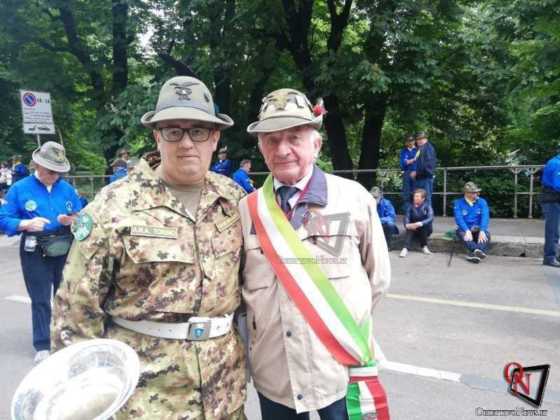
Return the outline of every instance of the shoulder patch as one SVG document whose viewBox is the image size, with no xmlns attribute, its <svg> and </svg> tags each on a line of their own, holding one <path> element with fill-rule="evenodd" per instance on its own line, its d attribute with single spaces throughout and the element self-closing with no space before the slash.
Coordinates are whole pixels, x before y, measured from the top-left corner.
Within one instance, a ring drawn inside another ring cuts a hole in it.
<svg viewBox="0 0 560 420">
<path fill-rule="evenodd" d="M 87 238 L 90 234 L 93 228 L 93 220 L 89 214 L 85 213 L 81 213 L 74 221 L 71 226 L 71 230 L 76 240 L 81 241 Z"/>
</svg>

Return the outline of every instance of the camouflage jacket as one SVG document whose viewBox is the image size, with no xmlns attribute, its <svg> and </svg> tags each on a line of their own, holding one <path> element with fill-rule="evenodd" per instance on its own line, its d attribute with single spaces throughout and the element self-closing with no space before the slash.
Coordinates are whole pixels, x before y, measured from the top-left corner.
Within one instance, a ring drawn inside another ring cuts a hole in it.
<svg viewBox="0 0 560 420">
<path fill-rule="evenodd" d="M 182 322 L 191 315 L 206 316 L 219 316 L 234 312 L 240 303 L 239 269 L 242 240 L 241 224 L 237 205 L 245 193 L 231 180 L 211 172 L 207 174 L 195 220 L 191 218 L 181 202 L 172 194 L 145 161 L 141 160 L 128 176 L 104 188 L 80 214 L 92 222 L 86 229 L 86 234 L 76 238 L 70 251 L 64 273 L 64 279 L 55 298 L 51 331 L 52 348 L 56 350 L 80 340 L 111 336 L 111 315 L 131 320 Z M 213 367 L 223 369 L 223 365 L 214 361 L 232 359 L 214 344 L 214 340 L 206 340 L 189 347 L 203 368 L 193 370 L 209 377 L 193 378 L 196 383 L 217 380 Z M 244 364 L 240 362 L 229 371 L 226 379 L 245 377 Z M 201 358 L 200 354 L 208 354 L 208 360 Z M 239 340 L 236 333 L 232 340 Z M 235 354 L 236 360 L 243 358 Z"/>
</svg>

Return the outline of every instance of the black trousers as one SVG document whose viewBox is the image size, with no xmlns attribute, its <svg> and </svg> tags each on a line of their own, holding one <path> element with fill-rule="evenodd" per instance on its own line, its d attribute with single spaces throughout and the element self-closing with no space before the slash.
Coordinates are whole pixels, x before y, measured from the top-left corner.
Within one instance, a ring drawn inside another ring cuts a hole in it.
<svg viewBox="0 0 560 420">
<path fill-rule="evenodd" d="M 309 420 L 309 412 L 297 414 L 295 410 L 270 400 L 258 393 L 261 411 L 262 420 Z M 346 399 L 343 398 L 317 411 L 321 420 L 348 420 L 348 416 L 346 406 Z"/>
<path fill-rule="evenodd" d="M 420 246 L 423 247 L 427 245 L 427 238 L 431 235 L 432 231 L 432 224 L 426 224 L 415 230 L 406 230 L 405 243 L 404 248 L 410 248 L 412 243 L 413 239 L 417 239 L 420 243 Z"/>
<path fill-rule="evenodd" d="M 51 297 L 55 295 L 61 281 L 63 269 L 66 259 L 66 255 L 58 257 L 43 257 L 42 252 L 39 246 L 32 252 L 24 251 L 25 235 L 22 235 L 20 246 L 20 258 L 25 285 L 31 301 L 33 336 L 33 345 L 36 351 L 45 350 L 50 350 Z"/>
</svg>

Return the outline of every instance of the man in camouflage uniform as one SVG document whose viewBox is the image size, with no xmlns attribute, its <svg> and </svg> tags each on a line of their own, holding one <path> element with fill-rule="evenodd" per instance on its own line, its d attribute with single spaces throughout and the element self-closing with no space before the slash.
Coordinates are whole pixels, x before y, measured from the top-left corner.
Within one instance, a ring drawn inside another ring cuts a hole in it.
<svg viewBox="0 0 560 420">
<path fill-rule="evenodd" d="M 75 239 L 64 274 L 64 281 L 56 295 L 51 339 L 55 349 L 86 339 L 101 337 L 121 340 L 136 350 L 141 360 L 141 376 L 135 393 L 118 414 L 117 418 L 206 420 L 243 419 L 246 380 L 243 344 L 231 324 L 232 315 L 240 303 L 238 276 L 242 235 L 237 205 L 244 193 L 232 180 L 207 171 L 222 130 L 234 124 L 227 115 L 216 114 L 210 93 L 202 81 L 189 77 L 175 77 L 166 82 L 161 90 L 156 110 L 143 115 L 142 123 L 153 130 L 160 158 L 141 160 L 130 173 L 128 178 L 104 188 L 73 225 Z"/>
</svg>

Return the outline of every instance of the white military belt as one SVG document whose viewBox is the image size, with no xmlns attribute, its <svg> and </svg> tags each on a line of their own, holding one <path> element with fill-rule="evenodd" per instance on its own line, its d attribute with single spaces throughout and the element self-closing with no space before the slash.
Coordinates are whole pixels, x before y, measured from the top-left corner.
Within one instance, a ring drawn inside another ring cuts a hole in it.
<svg viewBox="0 0 560 420">
<path fill-rule="evenodd" d="M 233 313 L 222 317 L 191 317 L 188 322 L 180 323 L 173 323 L 149 321 L 145 320 L 139 321 L 132 321 L 117 317 L 111 317 L 114 323 L 124 328 L 143 334 L 155 337 L 170 339 L 178 339 L 194 341 L 199 341 L 213 338 L 225 335 L 231 330 L 233 318 Z"/>
</svg>

